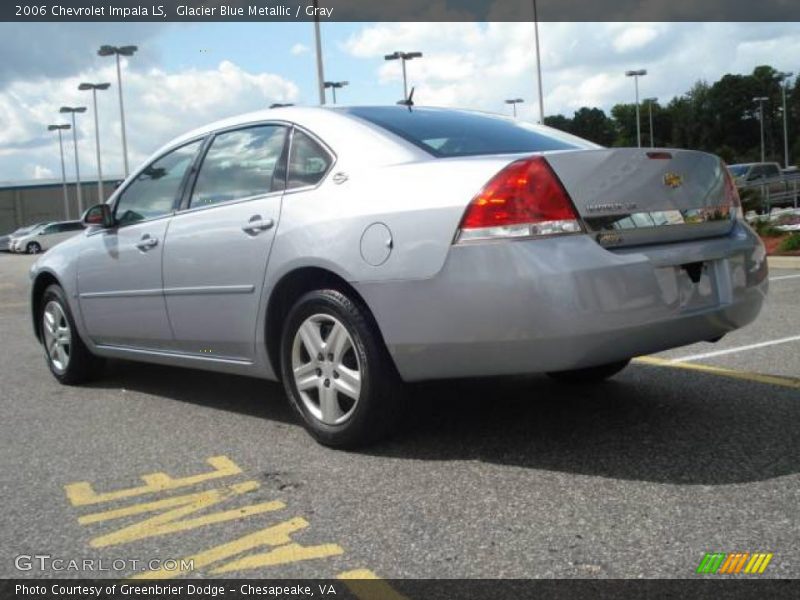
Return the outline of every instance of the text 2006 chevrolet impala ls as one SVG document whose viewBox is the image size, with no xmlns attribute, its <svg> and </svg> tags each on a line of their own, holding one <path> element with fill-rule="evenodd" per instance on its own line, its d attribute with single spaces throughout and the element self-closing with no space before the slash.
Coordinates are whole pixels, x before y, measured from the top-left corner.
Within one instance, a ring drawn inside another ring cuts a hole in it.
<svg viewBox="0 0 800 600">
<path fill-rule="evenodd" d="M 309 432 L 323 444 L 345 447 L 376 439 L 395 419 L 404 381 L 541 372 L 566 380 L 595 381 L 614 375 L 634 356 L 719 337 L 754 320 L 768 291 L 764 245 L 742 220 L 739 199 L 725 165 L 716 156 L 688 150 L 607 149 L 548 128 L 477 112 L 393 106 L 338 108 L 285 107 L 237 117 L 191 132 L 162 148 L 119 187 L 107 204 L 91 207 L 84 216 L 85 232 L 48 251 L 32 267 L 32 310 L 36 335 L 43 345 L 50 370 L 61 383 L 76 384 L 96 374 L 104 356 L 280 379 Z"/>
</svg>

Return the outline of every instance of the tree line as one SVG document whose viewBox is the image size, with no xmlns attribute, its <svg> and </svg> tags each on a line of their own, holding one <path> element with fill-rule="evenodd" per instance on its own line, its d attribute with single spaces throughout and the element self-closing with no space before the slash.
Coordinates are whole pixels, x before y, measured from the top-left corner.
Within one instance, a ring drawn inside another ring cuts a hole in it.
<svg viewBox="0 0 800 600">
<path fill-rule="evenodd" d="M 761 161 L 759 106 L 754 97 L 768 97 L 764 104 L 764 132 L 766 160 L 784 164 L 784 140 L 782 106 L 782 87 L 784 83 L 779 71 L 770 66 L 757 66 L 750 75 L 727 74 L 713 84 L 700 80 L 686 93 L 672 99 L 667 105 L 652 102 L 653 130 L 652 145 L 659 147 L 691 148 L 711 152 L 721 156 L 728 164 Z M 560 115 L 546 116 L 545 124 L 579 136 L 605 146 L 637 146 L 635 103 L 614 105 L 609 116 L 600 108 L 581 107 L 571 118 Z M 798 164 L 800 159 L 800 87 L 796 81 L 786 89 L 788 121 L 790 164 Z M 651 146 L 648 101 L 642 101 L 640 105 L 641 138 L 643 146 Z"/>
</svg>

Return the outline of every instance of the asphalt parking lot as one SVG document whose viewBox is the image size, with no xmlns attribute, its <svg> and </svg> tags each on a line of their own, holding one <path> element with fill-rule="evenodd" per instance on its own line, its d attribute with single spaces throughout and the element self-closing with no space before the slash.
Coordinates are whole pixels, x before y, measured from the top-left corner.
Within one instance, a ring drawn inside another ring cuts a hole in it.
<svg viewBox="0 0 800 600">
<path fill-rule="evenodd" d="M 238 377 L 123 362 L 111 363 L 105 378 L 85 388 L 62 387 L 50 376 L 31 330 L 27 304 L 29 257 L 0 254 L 0 372 L 2 402 L 0 472 L 3 507 L 0 577 L 56 577 L 143 575 L 139 564 L 121 573 L 15 569 L 15 556 L 40 553 L 63 559 L 195 559 L 194 576 L 443 578 L 610 577 L 691 577 L 706 552 L 767 552 L 775 554 L 762 577 L 800 577 L 800 306 L 800 271 L 773 270 L 769 302 L 759 321 L 715 344 L 700 344 L 640 360 L 607 384 L 586 388 L 561 386 L 542 376 L 428 384 L 411 388 L 412 424 L 393 440 L 357 454 L 330 450 L 314 444 L 290 411 L 279 385 Z M 153 574 L 167 577 L 180 575 L 167 569 Z"/>
</svg>

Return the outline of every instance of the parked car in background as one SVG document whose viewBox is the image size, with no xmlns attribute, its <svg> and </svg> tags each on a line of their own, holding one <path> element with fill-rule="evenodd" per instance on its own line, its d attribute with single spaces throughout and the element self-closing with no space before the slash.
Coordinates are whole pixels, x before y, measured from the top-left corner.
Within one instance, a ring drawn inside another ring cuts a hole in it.
<svg viewBox="0 0 800 600">
<path fill-rule="evenodd" d="M 748 208 L 762 212 L 768 212 L 773 207 L 796 206 L 800 187 L 800 172 L 795 168 L 783 170 L 777 162 L 758 162 L 728 165 L 728 168 L 736 185 L 743 197 L 744 204 L 749 204 Z"/>
<path fill-rule="evenodd" d="M 40 257 L 30 270 L 33 325 L 51 373 L 63 384 L 77 384 L 99 374 L 103 357 L 130 359 L 282 380 L 289 399 L 311 435 L 324 444 L 346 448 L 373 440 L 397 422 L 403 404 L 403 382 L 544 372 L 567 382 L 597 382 L 618 373 L 636 356 L 720 337 L 751 322 L 759 313 L 767 291 L 767 262 L 763 244 L 743 220 L 736 189 L 722 161 L 712 154 L 682 149 L 605 148 L 551 128 L 480 112 L 399 106 L 334 108 L 286 107 L 240 116 L 196 130 L 164 146 L 132 174 L 107 202 L 88 209 L 83 217 L 88 230 Z"/>
<path fill-rule="evenodd" d="M 51 248 L 57 244 L 75 235 L 84 229 L 81 221 L 65 221 L 44 224 L 37 227 L 19 237 L 15 237 L 11 243 L 11 250 L 18 253 L 37 254 Z"/>
<path fill-rule="evenodd" d="M 22 227 L 6 235 L 0 236 L 0 251 L 11 251 L 11 244 L 14 238 L 20 237 L 27 234 L 35 228 L 43 224 L 41 223 L 36 223 Z"/>
</svg>

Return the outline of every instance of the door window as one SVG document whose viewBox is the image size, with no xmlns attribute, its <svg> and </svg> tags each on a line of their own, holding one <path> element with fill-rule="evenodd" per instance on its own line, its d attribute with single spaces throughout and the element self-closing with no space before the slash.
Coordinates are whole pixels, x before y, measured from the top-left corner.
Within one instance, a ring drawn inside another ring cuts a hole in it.
<svg viewBox="0 0 800 600">
<path fill-rule="evenodd" d="M 286 134 L 286 127 L 274 125 L 265 125 L 221 133 L 215 137 L 204 159 L 195 184 L 190 203 L 191 208 L 206 206 L 266 194 L 283 188 L 281 164 Z"/>
<path fill-rule="evenodd" d="M 122 226 L 144 220 L 156 218 L 170 213 L 180 190 L 186 172 L 192 163 L 203 140 L 198 140 L 177 149 L 161 157 L 146 167 L 121 194 L 116 204 L 115 214 L 118 224 Z"/>
<path fill-rule="evenodd" d="M 318 143 L 302 131 L 295 129 L 292 140 L 288 172 L 287 189 L 315 185 L 323 179 L 332 163 L 332 159 L 329 153 Z"/>
</svg>

